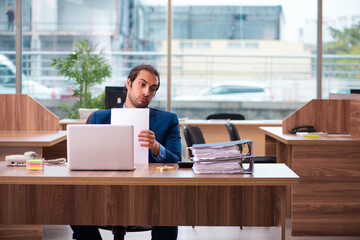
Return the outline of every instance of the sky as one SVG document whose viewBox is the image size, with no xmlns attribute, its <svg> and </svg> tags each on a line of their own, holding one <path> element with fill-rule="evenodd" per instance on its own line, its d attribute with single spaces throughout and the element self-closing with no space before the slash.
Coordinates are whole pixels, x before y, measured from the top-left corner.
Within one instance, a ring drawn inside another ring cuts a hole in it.
<svg viewBox="0 0 360 240">
<path fill-rule="evenodd" d="M 312 36 L 308 39 L 301 39 L 304 41 L 313 41 L 316 34 L 317 4 L 317 0 L 171 0 L 173 6 L 180 5 L 190 5 L 194 6 L 203 5 L 252 5 L 250 6 L 259 5 L 281 5 L 283 9 L 285 23 L 283 31 L 283 40 L 293 42 L 299 41 L 299 35 L 300 29 L 303 29 L 303 38 L 307 38 L 307 34 Z M 343 28 L 345 26 L 349 27 L 353 22 L 360 22 L 360 0 L 323 0 L 323 17 L 324 29 L 327 26 L 332 26 L 339 29 Z M 142 0 L 142 1 L 152 5 L 163 5 L 167 4 L 168 0 Z M 330 37 L 325 32 L 323 35 L 325 40 Z"/>
</svg>

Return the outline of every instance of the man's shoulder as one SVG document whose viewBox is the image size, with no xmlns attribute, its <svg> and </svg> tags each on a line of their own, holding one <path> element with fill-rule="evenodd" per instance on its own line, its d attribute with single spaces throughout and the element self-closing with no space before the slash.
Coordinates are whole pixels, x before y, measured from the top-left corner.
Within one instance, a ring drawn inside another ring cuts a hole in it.
<svg viewBox="0 0 360 240">
<path fill-rule="evenodd" d="M 176 117 L 177 119 L 177 115 L 174 113 L 162 110 L 150 108 L 151 114 L 152 114 L 163 117 Z"/>
<path fill-rule="evenodd" d="M 111 109 L 107 109 L 103 110 L 99 110 L 94 112 L 93 114 L 99 116 L 105 115 L 103 116 L 108 115 L 112 114 L 111 113 Z"/>
<path fill-rule="evenodd" d="M 100 110 L 93 113 L 92 117 L 90 122 L 93 124 L 109 124 L 110 122 L 111 114 L 111 110 L 109 109 L 105 109 L 107 110 Z"/>
</svg>

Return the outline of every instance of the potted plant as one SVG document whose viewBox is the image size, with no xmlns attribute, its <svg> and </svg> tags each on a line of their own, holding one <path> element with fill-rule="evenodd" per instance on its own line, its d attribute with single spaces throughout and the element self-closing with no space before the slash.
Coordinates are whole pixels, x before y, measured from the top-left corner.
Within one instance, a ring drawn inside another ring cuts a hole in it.
<svg viewBox="0 0 360 240">
<path fill-rule="evenodd" d="M 83 108 L 87 109 L 92 108 L 102 109 L 105 108 L 105 94 L 103 93 L 96 97 L 92 96 L 90 90 L 94 85 L 102 83 L 106 78 L 111 76 L 111 67 L 106 59 L 102 50 L 96 54 L 96 46 L 92 46 L 89 41 L 81 40 L 74 43 L 76 49 L 74 50 L 64 58 L 53 58 L 51 66 L 53 66 L 59 71 L 58 74 L 66 77 L 73 89 L 73 96 L 77 97 L 77 100 L 72 108 L 67 106 L 63 108 L 68 111 L 70 118 L 79 118 L 79 114 L 78 109 Z"/>
</svg>

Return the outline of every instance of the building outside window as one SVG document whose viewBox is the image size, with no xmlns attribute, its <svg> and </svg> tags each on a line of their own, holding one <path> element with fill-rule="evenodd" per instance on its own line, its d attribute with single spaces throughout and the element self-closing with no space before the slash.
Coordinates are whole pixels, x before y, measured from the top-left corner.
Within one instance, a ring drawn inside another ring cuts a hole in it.
<svg viewBox="0 0 360 240">
<path fill-rule="evenodd" d="M 203 119 L 212 112 L 240 112 L 248 119 L 282 119 L 308 101 L 316 97 L 317 58 L 317 1 L 306 0 L 292 1 L 279 0 L 269 1 L 254 0 L 250 2 L 241 0 L 227 1 L 186 1 L 172 0 L 172 14 L 171 111 L 176 112 L 180 118 L 192 118 Z M 158 108 L 165 109 L 167 98 L 166 90 L 167 82 L 167 0 L 106 0 L 102 1 L 88 0 L 23 0 L 22 28 L 23 48 L 22 61 L 23 75 L 23 92 L 35 98 L 61 118 L 66 117 L 59 107 L 64 104 L 71 105 L 74 101 L 70 84 L 51 66 L 51 58 L 64 56 L 72 51 L 74 42 L 79 39 L 85 39 L 104 50 L 112 68 L 112 77 L 92 90 L 94 94 L 101 94 L 107 86 L 123 86 L 128 73 L 133 66 L 143 63 L 153 64 L 160 71 L 161 79 L 161 87 L 151 106 Z M 333 0 L 323 0 L 323 54 L 322 97 L 327 99 L 330 92 L 345 92 L 355 88 L 360 88 L 360 53 L 358 49 L 359 42 L 360 2 L 355 0 L 345 0 L 340 2 Z M 11 9 L 16 17 L 16 0 L 6 0 L 0 2 L 0 59 L 0 93 L 15 93 L 15 49 L 16 27 L 10 24 L 7 12 Z M 228 91 L 214 96 L 208 93 L 215 88 L 221 93 L 221 86 L 246 89 L 261 88 L 260 92 L 242 94 L 238 91 Z"/>
</svg>

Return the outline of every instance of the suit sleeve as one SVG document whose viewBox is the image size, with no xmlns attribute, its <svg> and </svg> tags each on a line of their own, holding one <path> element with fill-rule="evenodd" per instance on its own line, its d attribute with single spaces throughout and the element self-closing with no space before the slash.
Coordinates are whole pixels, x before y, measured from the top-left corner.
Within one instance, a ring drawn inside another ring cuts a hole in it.
<svg viewBox="0 0 360 240">
<path fill-rule="evenodd" d="M 181 141 L 179 127 L 179 122 L 177 117 L 176 114 L 172 114 L 172 118 L 171 119 L 169 128 L 166 137 L 165 144 L 163 145 L 165 148 L 166 154 L 165 158 L 162 162 L 171 163 L 175 163 L 181 160 Z"/>
<path fill-rule="evenodd" d="M 111 115 L 111 111 L 109 110 L 102 110 L 94 112 L 90 121 L 90 124 L 110 124 Z"/>
</svg>

